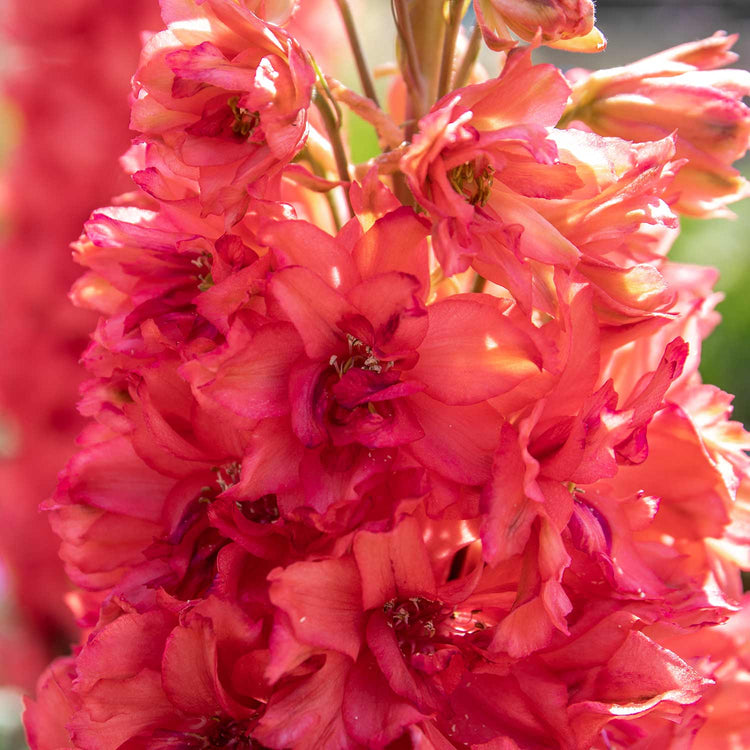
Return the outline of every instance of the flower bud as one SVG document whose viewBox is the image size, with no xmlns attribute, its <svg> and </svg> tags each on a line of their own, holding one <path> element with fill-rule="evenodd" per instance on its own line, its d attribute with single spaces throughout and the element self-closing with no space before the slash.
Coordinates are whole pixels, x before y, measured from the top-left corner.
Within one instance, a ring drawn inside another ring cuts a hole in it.
<svg viewBox="0 0 750 750">
<path fill-rule="evenodd" d="M 474 8 L 486 42 L 493 49 L 506 49 L 515 45 L 510 32 L 526 41 L 532 41 L 539 33 L 541 43 L 576 52 L 599 52 L 606 46 L 606 40 L 599 30 L 594 27 L 594 3 L 590 0 L 474 0 Z"/>
<path fill-rule="evenodd" d="M 676 131 L 676 157 L 689 160 L 677 176 L 671 194 L 675 209 L 685 214 L 708 217 L 726 214 L 725 205 L 749 195 L 750 186 L 731 164 L 745 154 L 750 137 L 750 110 L 741 99 L 750 93 L 750 72 L 737 69 L 714 69 L 735 59 L 728 50 L 737 39 L 719 32 L 708 39 L 674 48 L 626 66 L 590 73 L 575 70 L 570 77 L 574 80 L 571 102 L 560 124 L 577 123 L 601 135 L 621 137 L 638 142 L 660 139 Z"/>
</svg>

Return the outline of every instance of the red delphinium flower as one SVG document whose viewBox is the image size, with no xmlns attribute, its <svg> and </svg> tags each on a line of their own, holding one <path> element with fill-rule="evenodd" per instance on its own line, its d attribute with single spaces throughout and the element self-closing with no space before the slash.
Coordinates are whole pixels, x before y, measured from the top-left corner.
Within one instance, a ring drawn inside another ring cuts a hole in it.
<svg viewBox="0 0 750 750">
<path fill-rule="evenodd" d="M 499 78 L 464 88 L 442 99 L 420 123 L 420 129 L 400 162 L 418 202 L 429 212 L 434 223 L 432 237 L 437 257 L 446 275 L 462 271 L 470 264 L 483 276 L 508 289 L 524 309 L 536 308 L 553 314 L 549 266 L 579 270 L 596 288 L 600 312 L 608 311 L 608 322 L 619 324 L 660 313 L 672 298 L 657 269 L 648 264 L 659 250 L 653 229 L 676 228 L 676 218 L 662 198 L 682 163 L 674 160 L 674 144 L 670 138 L 638 146 L 623 141 L 554 130 L 570 92 L 556 69 L 547 65 L 530 66 L 528 52 L 513 54 Z"/>
<path fill-rule="evenodd" d="M 59 748 L 47 715 L 53 703 L 58 721 L 65 711 L 73 745 L 60 745 L 90 750 L 191 748 L 258 748 L 251 735 L 268 688 L 261 674 L 268 659 L 261 618 L 254 620 L 235 605 L 210 597 L 190 606 L 164 598 L 161 606 L 144 613 L 125 611 L 92 632 L 75 659 L 74 680 L 67 682 L 69 664 L 64 662 L 41 680 L 38 704 L 30 704 L 30 733 L 40 750 Z"/>
<path fill-rule="evenodd" d="M 500 304 L 468 295 L 449 298 L 427 305 L 427 250 L 406 252 L 424 240 L 425 228 L 409 209 L 401 209 L 383 216 L 348 249 L 343 234 L 336 240 L 303 222 L 277 223 L 266 234 L 278 268 L 267 285 L 267 305 L 275 320 L 253 331 L 237 323 L 224 347 L 189 361 L 182 371 L 198 391 L 244 419 L 274 420 L 259 429 L 278 432 L 264 452 L 264 460 L 278 467 L 285 483 L 304 484 L 302 503 L 323 512 L 335 498 L 323 492 L 325 485 L 313 486 L 327 475 L 354 471 L 359 482 L 380 469 L 379 464 L 391 465 L 401 445 L 417 463 L 457 480 L 474 484 L 484 480 L 489 453 L 471 455 L 456 439 L 455 429 L 470 431 L 469 423 L 482 415 L 494 424 L 499 417 L 483 402 L 514 387 L 537 368 L 535 347 L 522 328 L 504 315 Z M 264 494 L 268 487 L 241 482 L 243 491 Z M 299 239 L 303 237 L 315 263 L 299 255 Z M 476 449 L 483 445 L 482 438 L 474 439 Z M 251 456 L 248 471 L 259 461 Z M 304 260 L 312 267 L 295 265 Z"/>
<path fill-rule="evenodd" d="M 528 52 L 514 54 L 498 78 L 453 92 L 437 103 L 419 123 L 419 130 L 400 163 L 417 200 L 430 214 L 435 224 L 433 231 L 436 255 L 448 275 L 465 270 L 479 250 L 483 234 L 497 241 L 513 242 L 521 231 L 517 196 L 563 197 L 582 184 L 572 167 L 560 163 L 555 144 L 548 136 L 548 129 L 556 124 L 564 109 L 569 89 L 559 71 L 550 65 L 531 66 Z M 553 258 L 570 266 L 578 255 L 571 245 L 545 240 L 541 247 L 529 248 L 523 255 L 543 261 Z M 494 187 L 500 183 L 506 188 L 507 199 L 497 207 L 490 200 Z"/>
<path fill-rule="evenodd" d="M 153 37 L 145 48 L 140 67 L 136 74 L 131 126 L 144 134 L 145 141 L 166 145 L 176 163 L 172 168 L 199 181 L 201 204 L 205 213 L 220 214 L 229 227 L 245 213 L 249 196 L 246 188 L 257 181 L 273 179 L 303 146 L 307 131 L 307 116 L 314 73 L 301 47 L 284 31 L 263 21 L 248 9 L 229 0 L 209 0 L 205 2 L 164 3 L 163 16 L 170 29 Z"/>
<path fill-rule="evenodd" d="M 254 13 L 273 12 L 265 3 L 164 1 L 168 30 L 151 38 L 136 80 L 133 122 L 142 133 L 124 161 L 140 191 L 93 215 L 75 252 L 88 271 L 73 296 L 104 315 L 84 360 L 94 378 L 84 388 L 81 410 L 92 419 L 50 505 L 68 568 L 85 591 L 74 600 L 88 634 L 72 661 L 52 668 L 27 716 L 36 750 L 228 747 L 297 749 L 381 747 L 548 748 L 637 747 L 647 726 L 660 738 L 672 722 L 687 737 L 699 721 L 693 706 L 710 684 L 709 672 L 669 640 L 677 634 L 716 625 L 736 609 L 746 514 L 746 434 L 727 422 L 728 402 L 698 382 L 685 338 L 695 346 L 712 325 L 710 279 L 684 272 L 663 260 L 677 225 L 667 201 L 678 167 L 673 136 L 636 144 L 575 129 L 556 130 L 571 89 L 553 66 L 531 66 L 529 52 L 511 53 L 499 78 L 467 86 L 419 109 L 419 34 L 411 40 L 409 106 L 418 115 L 413 143 L 398 146 L 399 129 L 376 107 L 313 78 L 306 54 L 290 36 Z M 391 150 L 351 174 L 330 90 L 391 138 Z M 590 28 L 590 4 L 546 4 L 573 15 L 529 25 L 528 34 L 573 38 Z M 328 138 L 313 130 L 302 154 L 313 82 Z M 317 223 L 312 191 L 329 192 L 330 232 Z M 399 33 L 409 25 L 396 4 Z M 66 721 L 70 742 L 54 729 Z"/>
</svg>

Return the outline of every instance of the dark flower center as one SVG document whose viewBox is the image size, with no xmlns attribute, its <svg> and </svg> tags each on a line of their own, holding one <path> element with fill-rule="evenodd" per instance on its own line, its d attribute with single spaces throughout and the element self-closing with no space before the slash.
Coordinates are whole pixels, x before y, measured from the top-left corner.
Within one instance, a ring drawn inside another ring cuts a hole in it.
<svg viewBox="0 0 750 750">
<path fill-rule="evenodd" d="M 199 727 L 194 731 L 185 731 L 157 730 L 152 734 L 153 750 L 269 750 L 250 736 L 250 721 L 229 719 L 216 716 L 209 719 L 201 719 Z"/>
<path fill-rule="evenodd" d="M 232 132 L 239 137 L 245 138 L 249 136 L 257 126 L 260 120 L 259 111 L 252 112 L 240 106 L 239 105 L 239 97 L 236 96 L 229 99 L 227 103 L 235 119 L 231 125 Z"/>
<path fill-rule="evenodd" d="M 277 498 L 275 494 L 266 494 L 253 501 L 245 501 L 237 502 L 237 506 L 241 511 L 244 517 L 253 522 L 263 524 L 268 524 L 276 522 L 279 518 L 279 510 L 277 502 Z"/>
<path fill-rule="evenodd" d="M 330 357 L 329 363 L 336 371 L 341 378 L 352 367 L 379 373 L 389 370 L 394 364 L 390 361 L 382 364 L 379 359 L 374 355 L 372 348 L 352 335 L 347 333 L 348 352 L 348 356 L 342 361 L 337 354 Z"/>
<path fill-rule="evenodd" d="M 457 647 L 464 636 L 487 629 L 487 625 L 478 617 L 480 611 L 462 612 L 456 611 L 442 602 L 421 597 L 412 597 L 404 600 L 393 599 L 385 604 L 383 608 L 387 623 L 394 631 L 401 652 L 407 657 L 419 654 L 430 656 L 445 647 Z"/>
<path fill-rule="evenodd" d="M 468 203 L 475 205 L 484 206 L 488 200 L 494 179 L 494 168 L 488 164 L 478 169 L 477 161 L 473 160 L 460 165 L 450 170 L 447 175 L 450 183 L 454 190 L 465 197 Z"/>
</svg>

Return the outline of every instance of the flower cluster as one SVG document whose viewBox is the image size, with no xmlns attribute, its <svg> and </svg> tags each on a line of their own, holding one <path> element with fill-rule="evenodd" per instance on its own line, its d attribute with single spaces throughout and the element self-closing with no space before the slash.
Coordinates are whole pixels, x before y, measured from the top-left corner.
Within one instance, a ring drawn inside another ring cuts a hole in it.
<svg viewBox="0 0 750 750">
<path fill-rule="evenodd" d="M 719 35 L 615 71 L 564 76 L 554 66 L 531 64 L 533 45 L 583 39 L 594 32 L 591 2 L 475 2 L 484 37 L 506 50 L 502 72 L 492 79 L 453 56 L 463 3 L 395 3 L 405 87 L 390 114 L 321 73 L 309 53 L 260 0 L 161 0 L 166 30 L 149 38 L 133 82 L 132 126 L 140 134 L 123 161 L 138 189 L 93 213 L 74 252 L 86 272 L 72 290 L 75 302 L 102 315 L 84 359 L 90 375 L 79 408 L 90 421 L 47 506 L 68 573 L 80 589 L 73 602 L 84 636 L 74 656 L 52 663 L 25 715 L 33 750 L 448 748 L 490 750 L 687 747 L 693 737 L 722 736 L 708 717 L 741 686 L 749 665 L 735 657 L 741 630 L 712 630 L 742 608 L 740 569 L 750 567 L 749 435 L 729 417 L 731 397 L 699 379 L 700 343 L 716 323 L 713 270 L 668 261 L 680 211 L 710 215 L 746 191 L 730 164 L 747 146 L 750 112 L 741 101 L 750 88 L 741 71 L 712 69 L 731 61 L 731 38 Z M 365 164 L 349 166 L 337 112 L 343 104 L 376 127 L 384 152 Z M 444 56 L 437 84 L 419 64 L 433 48 L 432 26 L 441 28 Z M 618 112 L 637 98 L 634 137 Z M 683 128 L 683 98 L 706 105 Z M 532 39 L 531 47 L 511 49 L 507 28 Z M 432 85 L 443 96 L 423 107 Z"/>
</svg>

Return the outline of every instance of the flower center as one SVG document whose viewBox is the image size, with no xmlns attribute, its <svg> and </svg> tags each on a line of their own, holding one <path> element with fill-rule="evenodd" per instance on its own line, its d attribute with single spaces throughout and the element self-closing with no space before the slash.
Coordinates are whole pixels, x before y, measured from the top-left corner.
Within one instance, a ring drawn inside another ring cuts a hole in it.
<svg viewBox="0 0 750 750">
<path fill-rule="evenodd" d="M 494 168 L 488 164 L 479 170 L 475 159 L 450 169 L 447 175 L 449 182 L 455 191 L 466 198 L 467 202 L 473 205 L 484 206 L 488 200 L 494 179 Z"/>
<path fill-rule="evenodd" d="M 248 724 L 246 721 L 224 720 L 216 718 L 215 725 L 207 737 L 208 743 L 207 748 L 235 748 L 238 750 L 257 750 L 263 746 L 257 743 L 249 736 L 248 729 Z"/>
<path fill-rule="evenodd" d="M 236 461 L 220 467 L 213 467 L 213 470 L 216 474 L 216 482 L 222 493 L 238 482 L 241 474 L 241 467 L 240 463 Z"/>
<path fill-rule="evenodd" d="M 412 656 L 420 654 L 430 656 L 446 646 L 456 647 L 464 636 L 484 630 L 489 626 L 478 617 L 480 611 L 462 612 L 451 609 L 442 602 L 421 597 L 412 597 L 405 600 L 391 600 L 384 605 L 383 609 L 389 626 L 394 630 L 399 647 L 405 656 Z"/>
<path fill-rule="evenodd" d="M 252 112 L 240 106 L 239 105 L 239 97 L 236 96 L 229 99 L 227 103 L 234 117 L 234 121 L 231 125 L 232 132 L 239 137 L 248 137 L 258 125 L 260 119 L 259 112 Z"/>
<path fill-rule="evenodd" d="M 340 378 L 353 367 L 378 373 L 389 370 L 393 366 L 393 362 L 389 361 L 383 364 L 374 354 L 371 347 L 347 332 L 346 334 L 349 352 L 347 357 L 343 362 L 339 360 L 338 355 L 332 355 L 328 363 L 336 370 Z"/>
<path fill-rule="evenodd" d="M 215 284 L 211 274 L 212 260 L 212 256 L 207 253 L 201 253 L 198 257 L 190 261 L 198 270 L 197 278 L 199 291 L 203 292 L 210 288 Z"/>
<path fill-rule="evenodd" d="M 183 750 L 268 750 L 250 736 L 250 722 L 246 720 L 227 719 L 216 716 L 209 719 L 201 719 L 200 726 L 194 731 L 186 731 L 156 730 L 153 734 L 151 740 L 156 742 L 153 750 L 160 750 L 170 748 L 179 748 Z"/>
<path fill-rule="evenodd" d="M 241 511 L 244 517 L 253 522 L 263 524 L 270 524 L 276 522 L 279 518 L 279 511 L 277 502 L 277 498 L 275 494 L 266 494 L 253 501 L 238 501 L 236 504 Z"/>
</svg>

